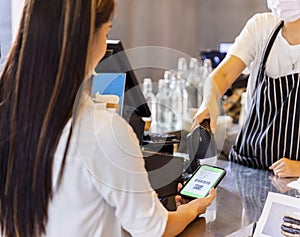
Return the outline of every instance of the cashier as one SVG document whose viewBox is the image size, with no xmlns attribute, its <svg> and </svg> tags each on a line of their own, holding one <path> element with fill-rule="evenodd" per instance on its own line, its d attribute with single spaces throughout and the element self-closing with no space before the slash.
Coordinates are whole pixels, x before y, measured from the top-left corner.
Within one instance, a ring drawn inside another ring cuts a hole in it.
<svg viewBox="0 0 300 237">
<path fill-rule="evenodd" d="M 194 118 L 193 126 L 199 124 L 205 117 L 210 116 L 212 130 L 215 130 L 218 111 L 217 101 L 227 90 L 247 66 L 251 73 L 248 80 L 246 105 L 247 115 L 245 122 L 238 135 L 235 143 L 232 147 L 229 156 L 230 160 L 250 167 L 273 170 L 274 174 L 280 177 L 293 177 L 300 176 L 300 105 L 300 80 L 299 76 L 300 70 L 300 0 L 289 1 L 283 0 L 267 0 L 267 4 L 271 12 L 254 15 L 247 23 L 222 62 L 211 74 L 205 85 L 204 90 L 205 99 Z"/>
</svg>

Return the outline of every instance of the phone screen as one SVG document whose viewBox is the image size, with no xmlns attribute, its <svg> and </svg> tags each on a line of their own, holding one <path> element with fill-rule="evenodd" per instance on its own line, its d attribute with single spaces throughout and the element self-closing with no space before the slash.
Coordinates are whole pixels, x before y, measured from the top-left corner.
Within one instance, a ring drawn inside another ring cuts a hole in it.
<svg viewBox="0 0 300 237">
<path fill-rule="evenodd" d="M 180 193 L 181 195 L 192 198 L 202 198 L 207 196 L 212 188 L 216 187 L 225 175 L 226 171 L 224 169 L 217 167 L 206 165 L 202 165 L 197 169 L 181 190 Z"/>
</svg>

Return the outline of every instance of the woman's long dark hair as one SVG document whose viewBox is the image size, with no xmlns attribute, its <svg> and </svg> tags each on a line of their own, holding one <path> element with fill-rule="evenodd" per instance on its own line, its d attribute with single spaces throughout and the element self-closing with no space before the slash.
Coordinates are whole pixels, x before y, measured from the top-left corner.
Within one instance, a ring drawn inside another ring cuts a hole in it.
<svg viewBox="0 0 300 237">
<path fill-rule="evenodd" d="M 0 79 L 0 222 L 2 235 L 9 237 L 36 237 L 45 233 L 48 216 L 48 204 L 52 197 L 52 164 L 57 145 L 63 129 L 66 123 L 71 117 L 73 104 L 77 91 L 88 71 L 87 59 L 90 49 L 91 38 L 94 32 L 110 19 L 114 8 L 114 0 L 27 0 L 23 12 L 17 37 L 8 57 Z"/>
</svg>

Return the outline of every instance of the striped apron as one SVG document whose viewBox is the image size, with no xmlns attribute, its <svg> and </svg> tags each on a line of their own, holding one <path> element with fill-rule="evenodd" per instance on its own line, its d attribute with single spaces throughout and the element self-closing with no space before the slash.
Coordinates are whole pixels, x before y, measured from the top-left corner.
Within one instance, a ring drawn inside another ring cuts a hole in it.
<svg viewBox="0 0 300 237">
<path fill-rule="evenodd" d="M 294 160 L 300 160 L 300 125 L 299 127 L 300 115 L 299 74 L 292 74 L 278 78 L 272 78 L 265 75 L 265 67 L 268 56 L 277 35 L 283 25 L 282 21 L 275 29 L 271 35 L 265 49 L 256 82 L 256 89 L 253 95 L 249 112 L 234 145 L 231 149 L 229 156 L 229 160 L 251 167 L 265 169 L 281 158 L 285 157 Z"/>
</svg>

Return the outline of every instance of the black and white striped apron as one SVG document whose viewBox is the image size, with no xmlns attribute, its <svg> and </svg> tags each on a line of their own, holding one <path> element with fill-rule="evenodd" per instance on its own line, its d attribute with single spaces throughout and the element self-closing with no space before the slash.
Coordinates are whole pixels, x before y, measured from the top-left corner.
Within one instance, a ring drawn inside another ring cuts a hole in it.
<svg viewBox="0 0 300 237">
<path fill-rule="evenodd" d="M 277 35 L 283 25 L 282 21 L 272 33 L 265 49 L 256 82 L 256 89 L 253 95 L 250 109 L 248 113 L 244 124 L 229 154 L 229 160 L 252 167 L 266 169 L 276 161 L 284 157 L 294 160 L 300 160 L 300 125 L 299 127 L 300 116 L 299 73 L 289 75 L 277 78 L 272 78 L 265 75 L 265 67 L 268 56 Z"/>
</svg>

